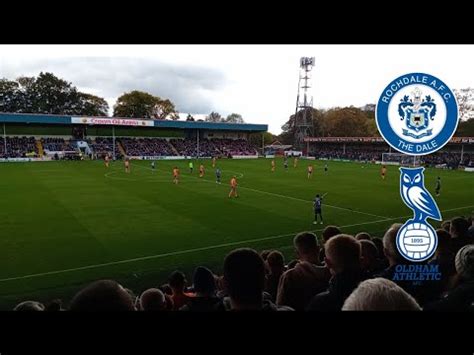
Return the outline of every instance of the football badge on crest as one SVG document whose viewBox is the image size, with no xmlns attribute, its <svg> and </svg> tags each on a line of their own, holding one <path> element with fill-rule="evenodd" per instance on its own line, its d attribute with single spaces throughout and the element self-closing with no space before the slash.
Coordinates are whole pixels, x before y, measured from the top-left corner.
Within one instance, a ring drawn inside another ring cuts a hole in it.
<svg viewBox="0 0 474 355">
<path fill-rule="evenodd" d="M 387 85 L 379 99 L 376 110 L 376 122 L 380 133 L 387 143 L 396 150 L 404 154 L 418 156 L 434 153 L 447 144 L 455 132 L 458 124 L 458 107 L 455 96 L 446 84 L 439 79 L 431 75 L 422 73 L 410 73 L 397 78 Z M 428 259 L 436 252 L 437 238 L 434 228 L 427 222 L 428 218 L 441 220 L 441 214 L 435 201 L 424 185 L 424 168 L 400 168 L 400 192 L 402 199 L 407 206 L 413 210 L 413 218 L 407 221 L 401 228 L 397 236 L 397 246 L 399 251 L 407 260 L 420 262 Z"/>
</svg>

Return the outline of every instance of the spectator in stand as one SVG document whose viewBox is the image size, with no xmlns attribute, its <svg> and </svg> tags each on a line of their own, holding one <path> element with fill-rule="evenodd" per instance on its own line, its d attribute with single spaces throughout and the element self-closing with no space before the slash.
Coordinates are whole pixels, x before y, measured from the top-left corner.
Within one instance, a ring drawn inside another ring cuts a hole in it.
<svg viewBox="0 0 474 355">
<path fill-rule="evenodd" d="M 313 296 L 327 288 L 330 276 L 329 269 L 321 264 L 319 257 L 319 249 L 318 240 L 315 234 L 310 232 L 303 232 L 296 235 L 293 242 L 297 256 L 298 262 L 295 267 L 283 273 L 280 279 L 277 295 L 277 304 L 288 306 L 298 311 L 304 310 Z"/>
<path fill-rule="evenodd" d="M 170 276 L 168 283 L 173 292 L 171 297 L 173 301 L 174 310 L 178 310 L 186 304 L 189 300 L 189 295 L 185 293 L 186 281 L 185 275 L 179 271 L 174 271 Z"/>
<path fill-rule="evenodd" d="M 186 311 L 203 312 L 216 310 L 215 309 L 220 300 L 216 296 L 216 281 L 212 272 L 204 267 L 200 266 L 196 268 L 193 277 L 193 288 L 194 294 L 188 301 L 187 305 L 183 306 L 180 310 Z"/>
<path fill-rule="evenodd" d="M 276 311 L 277 310 L 292 310 L 287 307 L 278 307 L 268 300 L 264 300 L 263 295 L 265 279 L 264 261 L 256 251 L 246 248 L 241 248 L 233 251 L 227 255 L 224 261 L 224 280 L 230 299 L 230 309 L 238 311 L 251 310 Z"/>
<path fill-rule="evenodd" d="M 355 238 L 360 241 L 361 240 L 370 240 L 368 241 L 372 240 L 372 239 L 369 233 L 363 232 L 358 232 L 360 233 L 356 234 Z"/>
<path fill-rule="evenodd" d="M 378 260 L 383 269 L 387 268 L 388 266 L 388 261 L 385 256 L 384 251 L 383 244 L 383 240 L 380 238 L 373 238 L 371 241 L 376 245 L 378 253 Z"/>
<path fill-rule="evenodd" d="M 434 289 L 433 289 L 422 283 L 417 283 L 410 280 L 393 280 L 397 265 L 402 264 L 412 264 L 399 253 L 396 243 L 397 234 L 402 225 L 399 223 L 394 224 L 388 229 L 383 238 L 384 253 L 388 261 L 389 265 L 386 269 L 376 276 L 379 277 L 383 277 L 387 279 L 392 280 L 415 298 L 420 305 L 422 305 L 428 300 L 432 299 L 434 295 Z"/>
<path fill-rule="evenodd" d="M 441 224 L 441 228 L 445 230 L 445 231 L 449 233 L 450 231 L 450 229 L 451 221 L 447 220 L 449 221 L 443 221 Z"/>
<path fill-rule="evenodd" d="M 111 280 L 99 280 L 88 285 L 77 293 L 72 300 L 69 309 L 72 311 L 131 311 L 135 310 L 132 297 L 130 295 L 122 286 L 115 281 Z"/>
<path fill-rule="evenodd" d="M 62 301 L 59 299 L 57 299 L 50 302 L 50 303 L 46 305 L 45 310 L 46 311 L 63 311 L 62 306 Z"/>
<path fill-rule="evenodd" d="M 382 278 L 376 278 L 363 281 L 359 285 L 350 295 L 346 300 L 342 308 L 343 311 L 420 311 L 421 308 L 413 297 L 392 281 Z"/>
<path fill-rule="evenodd" d="M 474 245 L 466 245 L 458 251 L 455 258 L 456 276 L 457 280 L 456 287 L 447 293 L 441 300 L 428 304 L 424 308 L 424 310 L 433 311 L 464 311 L 473 310 L 472 305 L 474 302 Z"/>
<path fill-rule="evenodd" d="M 24 301 L 15 306 L 14 311 L 43 311 L 45 310 L 45 306 L 42 303 L 34 301 Z"/>
<path fill-rule="evenodd" d="M 433 257 L 427 264 L 434 265 L 439 265 L 439 270 L 441 274 L 441 280 L 438 282 L 433 282 L 431 283 L 435 289 L 434 292 L 436 297 L 440 295 L 449 289 L 453 278 L 456 273 L 455 264 L 455 255 L 452 250 L 452 239 L 449 233 L 442 229 L 436 230 L 438 239 L 438 243 L 437 248 Z"/>
<path fill-rule="evenodd" d="M 377 273 L 383 270 L 383 266 L 380 262 L 378 256 L 378 250 L 375 244 L 369 240 L 363 239 L 359 240 L 361 247 L 361 266 L 362 270 L 366 273 L 366 277 L 371 277 Z"/>
<path fill-rule="evenodd" d="M 473 239 L 474 241 L 474 212 L 472 212 L 471 217 L 469 219 L 469 224 L 470 226 L 468 230 L 468 234 L 472 241 Z"/>
<path fill-rule="evenodd" d="M 323 243 L 323 248 L 321 248 L 320 252 L 319 257 L 321 261 L 324 261 L 325 255 L 325 249 L 324 247 L 327 241 L 331 238 L 336 235 L 341 234 L 341 232 L 339 228 L 335 226 L 331 225 L 329 225 L 324 229 L 322 233 Z"/>
<path fill-rule="evenodd" d="M 152 288 L 147 290 L 142 293 L 139 299 L 139 303 L 136 308 L 141 311 L 163 311 L 167 310 L 167 306 L 166 297 L 164 293 L 160 290 L 155 288 Z"/>
<path fill-rule="evenodd" d="M 474 242 L 468 235 L 469 224 L 467 220 L 461 217 L 457 217 L 452 219 L 450 225 L 450 232 L 452 239 L 452 250 L 455 255 L 462 247 L 463 247 Z"/>
<path fill-rule="evenodd" d="M 340 234 L 331 238 L 325 245 L 326 251 L 326 264 L 330 271 L 332 276 L 327 291 L 320 293 L 313 297 L 306 310 L 313 311 L 340 311 L 346 299 L 365 277 L 361 269 L 361 248 L 360 243 L 352 236 L 344 234 Z"/>
<path fill-rule="evenodd" d="M 284 257 L 282 253 L 278 251 L 272 251 L 268 256 L 266 263 L 269 272 L 266 278 L 266 284 L 265 291 L 270 295 L 272 300 L 275 301 L 276 299 L 279 282 L 282 275 L 286 270 Z"/>
</svg>

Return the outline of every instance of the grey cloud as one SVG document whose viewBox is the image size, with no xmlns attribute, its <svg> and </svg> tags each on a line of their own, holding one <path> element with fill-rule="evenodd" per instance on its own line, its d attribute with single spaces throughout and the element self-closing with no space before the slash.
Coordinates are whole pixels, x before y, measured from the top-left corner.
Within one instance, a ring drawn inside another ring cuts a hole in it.
<svg viewBox="0 0 474 355">
<path fill-rule="evenodd" d="M 214 108 L 211 98 L 212 92 L 219 90 L 229 82 L 222 71 L 203 66 L 175 65 L 147 58 L 94 57 L 66 58 L 36 59 L 8 60 L 4 57 L 0 62 L 0 77 L 14 79 L 22 75 L 35 76 L 42 72 L 49 71 L 79 87 L 98 89 L 97 94 L 105 98 L 118 97 L 123 93 L 133 90 L 142 90 L 161 97 L 170 99 L 180 112 L 188 112 L 198 114 L 209 114 Z"/>
</svg>

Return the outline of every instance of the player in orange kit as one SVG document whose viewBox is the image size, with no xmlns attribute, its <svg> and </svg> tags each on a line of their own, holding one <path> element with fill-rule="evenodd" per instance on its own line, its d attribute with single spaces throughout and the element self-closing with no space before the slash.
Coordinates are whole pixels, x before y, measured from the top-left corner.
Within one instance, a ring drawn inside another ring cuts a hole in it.
<svg viewBox="0 0 474 355">
<path fill-rule="evenodd" d="M 216 163 L 216 159 L 214 156 L 212 159 L 212 167 L 215 168 Z"/>
<path fill-rule="evenodd" d="M 231 198 L 232 196 L 237 197 L 238 197 L 237 190 L 237 183 L 236 176 L 233 176 L 230 182 L 231 190 L 229 193 L 228 197 Z"/>
<path fill-rule="evenodd" d="M 275 162 L 273 159 L 271 162 L 271 171 L 274 172 L 275 172 Z"/>
<path fill-rule="evenodd" d="M 124 161 L 125 167 L 125 171 L 126 173 L 130 173 L 130 162 L 128 157 L 126 158 L 125 159 L 125 163 Z"/>
<path fill-rule="evenodd" d="M 104 162 L 106 167 L 108 168 L 109 166 L 109 157 L 107 153 L 104 158 Z"/>
<path fill-rule="evenodd" d="M 203 177 L 205 172 L 203 164 L 201 164 L 199 168 L 199 177 L 201 178 Z"/>
<path fill-rule="evenodd" d="M 178 184 L 179 182 L 180 172 L 178 168 L 178 167 L 175 166 L 173 169 L 173 182 L 174 184 Z"/>
<path fill-rule="evenodd" d="M 307 176 L 309 180 L 312 176 L 313 172 L 313 165 L 308 165 L 307 172 Z"/>
<path fill-rule="evenodd" d="M 386 172 L 387 172 L 386 167 L 384 164 L 381 169 L 381 176 L 383 180 L 385 180 Z"/>
</svg>

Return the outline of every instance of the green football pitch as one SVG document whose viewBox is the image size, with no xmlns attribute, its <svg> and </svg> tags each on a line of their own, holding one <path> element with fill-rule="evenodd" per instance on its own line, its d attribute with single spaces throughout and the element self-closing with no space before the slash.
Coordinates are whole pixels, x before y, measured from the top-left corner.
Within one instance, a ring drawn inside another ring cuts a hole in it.
<svg viewBox="0 0 474 355">
<path fill-rule="evenodd" d="M 324 173 L 324 161 L 316 161 L 313 179 L 307 179 L 306 172 L 308 161 L 300 160 L 296 169 L 290 160 L 289 171 L 284 171 L 282 159 L 277 159 L 277 170 L 272 174 L 269 159 L 253 160 L 223 160 L 217 162 L 222 171 L 222 185 L 217 184 L 210 160 L 205 160 L 206 174 L 203 179 L 198 177 L 196 160 L 194 174 L 189 173 L 186 161 L 156 161 L 157 171 L 152 171 L 149 161 L 132 161 L 131 174 L 126 174 L 122 162 L 113 162 L 107 170 L 102 161 L 22 163 L 4 163 L 0 165 L 0 309 L 9 309 L 18 302 L 29 299 L 45 301 L 60 297 L 66 301 L 85 284 L 95 279 L 112 278 L 137 292 L 164 282 L 171 271 L 178 269 L 184 271 L 190 281 L 193 267 L 203 264 L 220 273 L 224 256 L 231 250 L 240 247 L 251 247 L 259 251 L 274 248 L 283 252 L 288 260 L 294 257 L 292 239 L 297 232 L 311 230 L 320 235 L 320 231 L 329 224 L 340 226 L 343 232 L 353 234 L 363 230 L 380 237 L 390 224 L 405 221 L 411 214 L 399 196 L 399 172 L 397 167 L 389 166 L 386 180 L 381 179 L 378 165 L 336 162 L 328 162 L 329 171 Z M 474 175 L 464 172 L 426 169 L 425 184 L 434 196 L 436 175 L 442 178 L 442 194 L 436 199 L 445 219 L 460 215 L 469 215 L 474 209 Z M 324 224 L 313 225 L 312 201 L 317 193 L 325 195 L 323 207 Z M 239 180 L 239 199 L 228 199 L 229 181 L 234 174 Z M 182 172 L 179 186 L 172 183 L 171 170 L 176 164 Z"/>
</svg>

